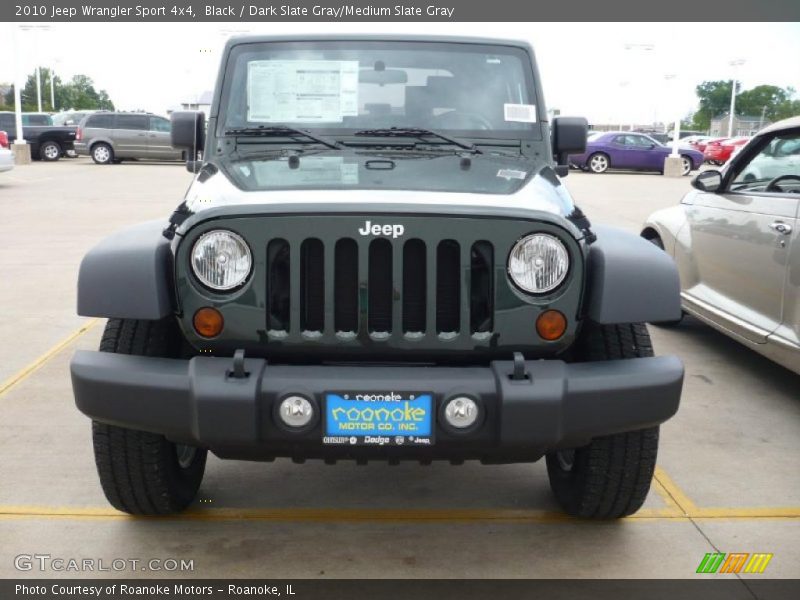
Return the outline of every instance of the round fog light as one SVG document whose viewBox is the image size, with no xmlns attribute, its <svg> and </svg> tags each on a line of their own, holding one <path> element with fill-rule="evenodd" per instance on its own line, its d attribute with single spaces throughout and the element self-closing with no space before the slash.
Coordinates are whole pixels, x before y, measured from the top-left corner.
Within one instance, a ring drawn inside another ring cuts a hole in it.
<svg viewBox="0 0 800 600">
<path fill-rule="evenodd" d="M 295 395 L 284 398 L 281 402 L 279 408 L 279 415 L 284 424 L 292 428 L 301 428 L 306 426 L 310 423 L 314 416 L 314 408 L 311 402 L 304 397 Z"/>
<path fill-rule="evenodd" d="M 479 415 L 479 408 L 476 402 L 471 398 L 464 396 L 458 396 L 448 401 L 445 407 L 444 413 L 447 423 L 451 426 L 457 429 L 465 429 L 470 427 L 476 423 Z"/>
</svg>

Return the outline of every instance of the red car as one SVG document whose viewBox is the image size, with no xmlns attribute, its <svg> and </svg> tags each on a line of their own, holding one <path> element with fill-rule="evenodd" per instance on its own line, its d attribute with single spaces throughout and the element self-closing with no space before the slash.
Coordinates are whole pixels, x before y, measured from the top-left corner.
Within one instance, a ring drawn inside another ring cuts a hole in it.
<svg viewBox="0 0 800 600">
<path fill-rule="evenodd" d="M 712 164 L 721 165 L 725 163 L 731 156 L 736 148 L 742 146 L 747 143 L 750 139 L 749 137 L 737 137 L 710 141 L 706 146 L 704 152 L 705 161 Z"/>
<path fill-rule="evenodd" d="M 9 141 L 8 136 L 6 131 L 4 131 L 0 130 L 0 148 L 4 148 L 8 149 L 9 147 Z"/>
</svg>

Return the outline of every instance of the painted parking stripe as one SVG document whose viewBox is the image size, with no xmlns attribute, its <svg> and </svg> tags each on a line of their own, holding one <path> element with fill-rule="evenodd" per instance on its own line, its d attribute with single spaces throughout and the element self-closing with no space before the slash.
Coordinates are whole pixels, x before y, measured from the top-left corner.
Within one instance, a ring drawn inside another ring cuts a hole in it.
<svg viewBox="0 0 800 600">
<path fill-rule="evenodd" d="M 101 319 L 91 319 L 82 326 L 25 367 L 20 371 L 5 381 L 0 386 L 0 396 L 2 396 L 39 369 L 51 359 L 77 339 L 93 328 Z"/>
<path fill-rule="evenodd" d="M 311 509 L 278 508 L 270 509 L 234 508 L 194 509 L 178 515 L 163 517 L 133 517 L 110 508 L 90 507 L 0 506 L 0 520 L 19 519 L 58 519 L 71 520 L 94 519 L 231 521 L 254 520 L 284 522 L 401 522 L 454 523 L 500 522 L 555 523 L 588 523 L 556 511 L 505 509 L 361 509 L 333 508 Z M 687 515 L 677 515 L 670 509 L 643 509 L 623 520 L 626 522 L 651 522 L 662 521 L 685 522 L 691 519 L 766 520 L 800 520 L 800 507 L 779 508 L 714 508 L 700 509 Z"/>
</svg>

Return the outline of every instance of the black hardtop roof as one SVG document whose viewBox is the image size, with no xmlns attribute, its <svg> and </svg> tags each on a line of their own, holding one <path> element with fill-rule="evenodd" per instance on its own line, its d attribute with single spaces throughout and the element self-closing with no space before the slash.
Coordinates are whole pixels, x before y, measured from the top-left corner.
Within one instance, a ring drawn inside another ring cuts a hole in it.
<svg viewBox="0 0 800 600">
<path fill-rule="evenodd" d="M 290 35 L 243 35 L 231 37 L 225 46 L 253 43 L 313 41 L 351 41 L 414 42 L 431 43 L 435 42 L 448 43 L 508 46 L 529 49 L 530 45 L 527 41 L 505 39 L 462 36 L 396 34 L 294 34 Z"/>
</svg>

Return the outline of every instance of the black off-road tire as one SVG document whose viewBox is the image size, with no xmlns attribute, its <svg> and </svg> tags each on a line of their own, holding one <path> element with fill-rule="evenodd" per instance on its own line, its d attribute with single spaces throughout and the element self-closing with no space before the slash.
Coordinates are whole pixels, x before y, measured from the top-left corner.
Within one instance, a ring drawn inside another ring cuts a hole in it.
<svg viewBox="0 0 800 600">
<path fill-rule="evenodd" d="M 118 510 L 137 515 L 164 515 L 181 511 L 191 504 L 196 495 L 203 477 L 208 450 L 177 445 L 158 434 L 125 428 L 93 421 L 92 428 L 95 460 L 101 484 L 107 499 Z M 147 356 L 174 357 L 179 352 L 180 338 L 173 320 L 168 318 L 160 321 L 128 320 L 112 319 L 108 321 L 100 345 L 100 351 Z"/>
<path fill-rule="evenodd" d="M 548 453 L 546 459 L 550 484 L 557 501 L 568 514 L 578 517 L 596 519 L 611 519 L 624 517 L 635 513 L 643 504 L 648 494 L 656 463 L 659 434 L 659 427 L 645 429 L 595 438 L 589 445 L 579 448 Z M 648 332 L 644 324 L 605 325 L 587 324 L 578 340 L 577 357 L 581 362 L 653 356 L 653 352 Z"/>
</svg>

